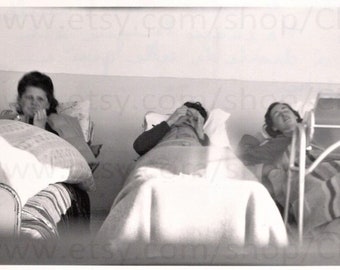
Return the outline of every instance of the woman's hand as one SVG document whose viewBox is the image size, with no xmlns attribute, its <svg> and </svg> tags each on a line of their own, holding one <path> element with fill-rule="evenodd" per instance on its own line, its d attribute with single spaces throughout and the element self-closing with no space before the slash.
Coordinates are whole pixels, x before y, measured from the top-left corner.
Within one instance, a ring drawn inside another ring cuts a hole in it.
<svg viewBox="0 0 340 270">
<path fill-rule="evenodd" d="M 204 128 L 203 130 L 204 122 L 204 118 L 200 115 L 201 114 L 197 112 L 197 118 L 198 116 L 196 131 L 198 135 L 198 137 L 202 140 L 204 140 Z"/>
<path fill-rule="evenodd" d="M 41 128 L 45 129 L 46 124 L 47 120 L 47 114 L 45 109 L 41 109 L 43 110 L 38 110 L 35 114 L 33 120 L 33 125 L 37 126 Z"/>
<path fill-rule="evenodd" d="M 28 123 L 29 121 L 29 117 L 27 116 L 18 114 L 16 111 L 10 110 L 5 110 L 0 113 L 0 119 L 4 119 L 20 121 L 21 122 Z"/>
<path fill-rule="evenodd" d="M 187 112 L 187 107 L 183 105 L 183 106 L 180 107 L 176 109 L 176 111 L 170 116 L 166 122 L 167 122 L 170 127 L 180 119 L 181 117 L 186 116 Z"/>
</svg>

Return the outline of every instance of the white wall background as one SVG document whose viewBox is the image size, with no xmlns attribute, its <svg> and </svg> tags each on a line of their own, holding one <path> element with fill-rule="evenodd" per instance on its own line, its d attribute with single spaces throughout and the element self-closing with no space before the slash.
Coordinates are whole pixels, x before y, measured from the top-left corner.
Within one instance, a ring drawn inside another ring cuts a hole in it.
<svg viewBox="0 0 340 270">
<path fill-rule="evenodd" d="M 340 65 L 340 12 L 338 8 L 176 8 L 15 8 L 0 8 L 1 53 L 0 70 L 25 71 L 34 69 L 58 73 L 161 77 L 243 79 L 247 80 L 274 81 L 339 82 L 338 72 Z"/>
</svg>

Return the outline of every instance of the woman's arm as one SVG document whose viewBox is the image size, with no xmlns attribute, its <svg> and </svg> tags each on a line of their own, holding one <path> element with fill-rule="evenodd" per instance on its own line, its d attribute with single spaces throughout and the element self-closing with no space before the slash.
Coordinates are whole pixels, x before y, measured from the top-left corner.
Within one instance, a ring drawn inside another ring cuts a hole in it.
<svg viewBox="0 0 340 270">
<path fill-rule="evenodd" d="M 0 119 L 14 120 L 19 121 L 26 123 L 29 123 L 29 118 L 26 116 L 18 113 L 18 112 L 11 110 L 5 110 L 0 113 Z"/>
<path fill-rule="evenodd" d="M 266 143 L 262 144 L 255 137 L 248 135 L 244 135 L 241 140 L 238 147 L 238 155 L 241 160 L 247 165 L 254 165 L 264 163 L 269 164 L 275 162 L 275 160 L 281 156 L 287 148 L 290 143 L 291 139 L 289 137 L 281 136 L 268 140 Z"/>
<path fill-rule="evenodd" d="M 18 113 L 11 110 L 3 110 L 0 114 L 0 119 L 4 119 L 13 120 L 18 119 L 16 118 L 20 115 Z"/>
<path fill-rule="evenodd" d="M 133 143 L 133 147 L 138 154 L 141 155 L 145 154 L 147 152 L 160 142 L 161 139 L 170 131 L 170 127 L 166 121 L 164 121 L 159 124 L 155 126 L 151 129 L 142 133 Z"/>
</svg>

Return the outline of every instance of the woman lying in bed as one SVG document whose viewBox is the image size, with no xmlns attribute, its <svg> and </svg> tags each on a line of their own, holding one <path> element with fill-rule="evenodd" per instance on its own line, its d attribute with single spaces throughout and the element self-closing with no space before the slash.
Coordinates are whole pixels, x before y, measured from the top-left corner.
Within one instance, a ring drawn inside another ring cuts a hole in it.
<svg viewBox="0 0 340 270">
<path fill-rule="evenodd" d="M 69 124 L 66 117 L 57 114 L 57 110 L 58 102 L 54 95 L 54 88 L 53 83 L 50 77 L 37 71 L 25 74 L 18 83 L 17 111 L 6 110 L 1 113 L 0 119 L 8 119 L 21 121 L 44 129 L 57 135 L 63 137 L 66 129 L 64 128 Z M 51 238 L 55 237 L 54 232 L 55 231 L 60 233 L 64 228 L 59 226 L 65 225 L 65 228 L 74 223 L 80 224 L 82 220 L 85 229 L 89 229 L 90 208 L 89 197 L 87 193 L 75 185 L 66 183 L 58 184 L 53 188 L 52 186 L 40 193 L 38 197 L 34 197 L 29 200 L 24 207 L 23 212 L 23 218 L 22 231 L 30 229 L 30 222 L 24 222 L 31 219 L 28 215 L 26 220 L 25 213 L 34 211 L 35 205 L 39 204 L 39 197 L 45 196 L 53 201 L 53 196 L 70 196 L 72 202 L 71 206 L 58 224 L 59 230 L 55 227 L 52 234 L 50 230 L 44 230 L 44 224 L 35 224 L 34 227 L 41 226 L 40 233 L 45 232 L 43 238 Z M 47 214 L 54 216 L 51 212 L 54 209 L 45 209 Z M 52 226 L 58 226 L 52 222 Z M 40 217 L 42 220 L 44 217 Z"/>
<path fill-rule="evenodd" d="M 58 116 L 54 115 L 57 113 L 56 108 L 58 106 L 58 102 L 54 95 L 54 89 L 52 81 L 47 75 L 35 71 L 26 74 L 22 77 L 18 84 L 17 111 L 6 110 L 1 113 L 1 119 L 8 119 L 17 120 L 34 125 L 54 133 L 58 135 L 56 131 L 52 129 L 48 121 L 51 115 L 55 118 Z"/>
<path fill-rule="evenodd" d="M 183 174 L 204 176 L 207 179 L 214 181 L 217 179 L 237 178 L 244 179 L 254 179 L 253 175 L 248 170 L 244 170 L 244 166 L 229 148 L 215 146 L 210 144 L 210 140 L 204 129 L 204 124 L 208 118 L 208 114 L 200 102 L 186 102 L 180 107 L 166 120 L 139 135 L 133 145 L 134 149 L 141 157 L 138 163 L 138 167 L 144 167 L 155 168 L 167 171 L 174 174 Z"/>
<path fill-rule="evenodd" d="M 212 248 L 231 245 L 242 246 L 250 244 L 264 246 L 270 243 L 282 245 L 286 243 L 286 232 L 281 217 L 265 187 L 256 181 L 255 177 L 234 154 L 230 147 L 213 145 L 212 135 L 210 144 L 207 134 L 208 130 L 203 128 L 204 121 L 209 122 L 208 115 L 200 103 L 187 102 L 164 121 L 141 134 L 134 143 L 134 148 L 141 156 L 138 160 L 126 179 L 123 187 L 115 199 L 111 210 L 98 234 L 97 241 L 106 245 L 115 255 L 117 247 L 124 249 L 131 244 L 135 251 L 131 250 L 128 255 L 140 252 L 144 244 L 158 247 L 167 244 L 177 248 L 181 245 L 200 244 L 208 248 Z"/>
<path fill-rule="evenodd" d="M 239 148 L 239 155 L 245 164 L 264 164 L 262 179 L 272 196 L 282 207 L 285 203 L 287 178 L 289 164 L 290 146 L 292 134 L 298 122 L 302 120 L 298 113 L 287 104 L 278 102 L 270 105 L 265 116 L 265 120 L 268 132 L 273 138 L 266 143 L 261 144 L 254 138 L 250 136 L 244 136 L 241 140 Z M 338 202 L 340 198 L 339 188 L 340 170 L 340 161 L 336 160 L 329 160 L 321 163 L 314 172 L 306 176 L 305 187 L 304 216 L 304 227 L 305 233 L 325 231 L 332 227 L 339 221 L 340 213 L 340 205 Z M 290 198 L 290 207 L 289 211 L 296 220 L 298 219 L 298 177 L 292 178 L 292 192 Z M 306 165 L 309 165 L 317 158 L 307 151 L 306 159 Z"/>
<path fill-rule="evenodd" d="M 208 115 L 201 103 L 186 102 L 183 106 L 179 107 L 168 119 L 155 126 L 151 129 L 141 134 L 135 141 L 133 147 L 138 154 L 142 155 L 149 151 L 161 141 L 172 140 L 180 138 L 192 138 L 192 140 L 204 146 L 209 145 L 209 139 L 203 130 L 203 126 L 208 117 Z"/>
<path fill-rule="evenodd" d="M 302 121 L 302 119 L 297 111 L 294 110 L 289 104 L 276 102 L 269 106 L 265 115 L 266 131 L 272 138 L 264 143 L 262 143 L 254 137 L 247 135 L 243 136 L 239 144 L 238 153 L 239 156 L 246 165 L 267 164 L 273 164 L 279 159 L 287 148 L 291 141 L 292 134 L 295 128 L 297 123 Z"/>
</svg>

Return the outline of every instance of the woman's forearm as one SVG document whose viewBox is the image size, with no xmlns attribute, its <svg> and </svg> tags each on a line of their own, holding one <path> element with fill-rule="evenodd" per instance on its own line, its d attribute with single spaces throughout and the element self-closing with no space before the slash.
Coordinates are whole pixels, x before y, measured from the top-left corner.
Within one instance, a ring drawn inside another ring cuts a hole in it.
<svg viewBox="0 0 340 270">
<path fill-rule="evenodd" d="M 0 119 L 14 120 L 16 119 L 20 120 L 18 118 L 19 114 L 18 113 L 11 110 L 3 110 L 0 114 Z"/>
</svg>

